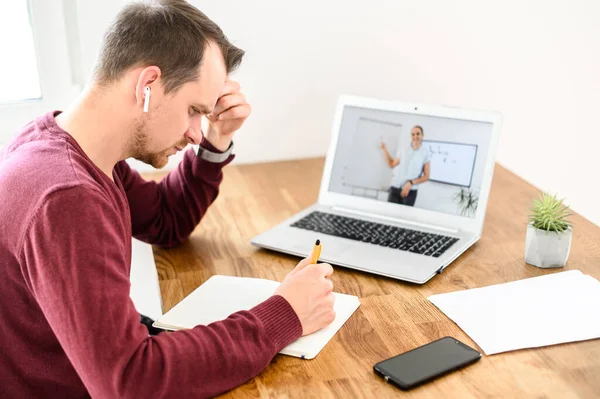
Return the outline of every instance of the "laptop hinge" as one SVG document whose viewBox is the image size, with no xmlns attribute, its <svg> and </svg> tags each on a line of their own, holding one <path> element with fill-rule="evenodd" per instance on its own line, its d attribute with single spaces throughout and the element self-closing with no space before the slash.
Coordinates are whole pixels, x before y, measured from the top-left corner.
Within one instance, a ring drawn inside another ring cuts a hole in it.
<svg viewBox="0 0 600 399">
<path fill-rule="evenodd" d="M 459 230 L 435 225 L 412 221 L 404 219 L 385 216 L 380 215 L 362 211 L 336 206 L 332 206 L 332 211 L 337 211 L 354 214 L 358 215 L 391 222 L 410 225 L 418 227 L 433 229 L 435 230 L 444 231 L 449 233 L 458 234 Z"/>
</svg>

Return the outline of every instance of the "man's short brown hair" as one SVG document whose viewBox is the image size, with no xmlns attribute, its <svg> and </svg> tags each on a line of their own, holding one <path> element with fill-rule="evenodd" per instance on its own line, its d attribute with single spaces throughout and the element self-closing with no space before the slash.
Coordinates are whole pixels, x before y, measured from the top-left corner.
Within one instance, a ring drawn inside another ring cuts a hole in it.
<svg viewBox="0 0 600 399">
<path fill-rule="evenodd" d="M 184 84 L 198 78 L 198 69 L 202 63 L 205 46 L 210 42 L 216 43 L 220 48 L 224 56 L 227 74 L 238 68 L 245 52 L 232 44 L 217 25 L 198 9 L 183 0 L 155 0 L 129 4 L 121 10 L 105 34 L 94 73 L 96 81 L 102 85 L 111 83 L 120 79 L 123 73 L 133 67 L 155 65 L 161 69 L 163 86 L 166 93 L 174 91 Z"/>
</svg>

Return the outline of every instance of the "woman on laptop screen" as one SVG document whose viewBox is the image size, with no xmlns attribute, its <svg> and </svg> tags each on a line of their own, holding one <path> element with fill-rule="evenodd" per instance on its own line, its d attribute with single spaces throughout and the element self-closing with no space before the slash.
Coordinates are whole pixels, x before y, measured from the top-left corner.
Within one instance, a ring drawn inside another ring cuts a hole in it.
<svg viewBox="0 0 600 399">
<path fill-rule="evenodd" d="M 428 150 L 422 146 L 423 134 L 423 127 L 416 125 L 411 129 L 411 144 L 405 153 L 399 158 L 392 158 L 389 153 L 385 144 L 382 141 L 381 146 L 388 166 L 393 169 L 393 175 L 391 185 L 389 189 L 388 202 L 396 203 L 410 206 L 414 206 L 417 195 L 418 186 L 428 180 L 430 175 L 430 156 Z"/>
</svg>

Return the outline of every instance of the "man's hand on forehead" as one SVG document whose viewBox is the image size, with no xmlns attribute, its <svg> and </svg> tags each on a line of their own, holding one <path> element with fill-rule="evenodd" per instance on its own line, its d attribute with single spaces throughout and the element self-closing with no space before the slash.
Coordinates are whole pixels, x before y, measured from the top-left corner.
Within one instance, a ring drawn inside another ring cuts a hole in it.
<svg viewBox="0 0 600 399">
<path fill-rule="evenodd" d="M 227 78 L 216 104 L 212 112 L 206 117 L 210 123 L 205 136 L 208 141 L 221 151 L 225 151 L 229 146 L 232 140 L 233 133 L 240 128 L 251 112 L 251 106 L 247 103 L 245 95 L 241 91 L 240 83 Z"/>
</svg>

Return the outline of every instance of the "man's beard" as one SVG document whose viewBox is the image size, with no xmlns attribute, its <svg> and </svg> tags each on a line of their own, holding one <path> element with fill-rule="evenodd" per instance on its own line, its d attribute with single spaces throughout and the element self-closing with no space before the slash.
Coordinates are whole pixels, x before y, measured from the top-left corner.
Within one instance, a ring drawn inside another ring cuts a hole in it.
<svg viewBox="0 0 600 399">
<path fill-rule="evenodd" d="M 163 168 L 168 163 L 168 158 L 165 150 L 159 153 L 151 153 L 148 149 L 148 143 L 149 139 L 145 127 L 144 121 L 140 121 L 135 127 L 135 131 L 132 146 L 132 157 L 152 166 L 157 169 Z"/>
</svg>

